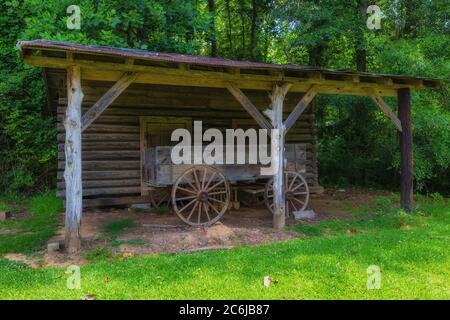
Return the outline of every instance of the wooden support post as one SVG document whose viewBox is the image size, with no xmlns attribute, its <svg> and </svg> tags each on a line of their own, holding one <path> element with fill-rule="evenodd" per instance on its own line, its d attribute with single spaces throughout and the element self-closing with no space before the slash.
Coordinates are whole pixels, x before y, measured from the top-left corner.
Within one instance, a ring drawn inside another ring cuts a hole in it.
<svg viewBox="0 0 450 320">
<path fill-rule="evenodd" d="M 400 139 L 400 156 L 401 174 L 400 197 L 400 203 L 402 208 L 409 212 L 411 212 L 413 208 L 413 147 L 412 124 L 410 94 L 410 89 L 398 89 L 398 114 L 403 130 L 399 133 Z"/>
<path fill-rule="evenodd" d="M 388 117 L 391 122 L 396 128 L 397 130 L 401 132 L 402 130 L 402 126 L 401 122 L 398 118 L 392 111 L 390 107 L 386 104 L 380 95 L 374 92 L 370 92 L 369 95 L 377 106 L 378 106 L 383 113 Z"/>
<path fill-rule="evenodd" d="M 103 113 L 106 109 L 137 77 L 137 73 L 133 73 L 129 72 L 124 74 L 95 104 L 84 114 L 81 121 L 82 125 L 82 132 Z"/>
<path fill-rule="evenodd" d="M 227 84 L 227 88 L 230 92 L 236 99 L 246 110 L 255 120 L 261 127 L 261 128 L 266 129 L 267 129 L 269 132 L 272 127 L 270 123 L 262 114 L 239 88 L 232 84 Z"/>
<path fill-rule="evenodd" d="M 293 110 L 284 123 L 287 132 L 295 123 L 297 120 L 306 109 L 317 94 L 317 91 L 314 85 L 305 93 L 305 94 L 302 98 L 297 104 Z"/>
<path fill-rule="evenodd" d="M 278 130 L 276 135 L 274 131 L 271 139 L 277 139 L 278 143 L 276 144 L 277 148 L 277 158 L 272 157 L 273 161 L 276 161 L 275 165 L 271 164 L 277 169 L 273 179 L 274 203 L 273 228 L 279 230 L 285 226 L 285 214 L 286 210 L 285 205 L 286 205 L 285 198 L 284 164 L 285 138 L 285 129 L 283 121 L 283 105 L 285 97 L 291 85 L 289 84 L 282 85 L 284 86 L 275 85 L 270 96 L 272 102 L 273 118 L 272 127 Z"/>
<path fill-rule="evenodd" d="M 82 214 L 82 180 L 81 139 L 81 107 L 83 98 L 83 94 L 81 88 L 81 74 L 79 66 L 72 66 L 67 69 L 67 86 L 68 104 L 65 117 L 64 124 L 66 134 L 65 143 L 65 167 L 64 176 L 66 188 L 66 207 L 65 230 L 65 246 L 69 255 L 78 252 L 80 248 L 80 229 Z"/>
</svg>

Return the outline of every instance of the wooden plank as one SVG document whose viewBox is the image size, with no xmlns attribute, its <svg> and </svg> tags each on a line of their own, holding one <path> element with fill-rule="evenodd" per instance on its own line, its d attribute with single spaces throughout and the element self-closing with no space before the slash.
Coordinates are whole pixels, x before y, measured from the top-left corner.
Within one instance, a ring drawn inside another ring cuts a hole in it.
<svg viewBox="0 0 450 320">
<path fill-rule="evenodd" d="M 131 178 L 127 179 L 123 179 L 105 180 L 84 180 L 82 184 L 83 186 L 83 190 L 86 190 L 87 188 L 114 187 L 123 187 L 140 186 L 140 179 L 135 179 L 137 178 L 132 179 Z M 64 189 L 65 187 L 65 182 L 60 180 L 57 184 L 57 188 L 60 189 Z"/>
<path fill-rule="evenodd" d="M 311 134 L 292 134 L 290 135 L 286 135 L 285 140 L 290 143 L 299 142 L 313 142 L 314 138 L 315 137 Z"/>
<path fill-rule="evenodd" d="M 133 115 L 107 115 L 103 114 L 102 116 L 97 119 L 96 124 L 116 124 L 120 123 L 124 125 L 137 125 L 138 123 L 138 117 Z M 57 122 L 60 123 L 64 121 L 64 116 L 65 108 L 58 107 L 57 110 L 58 114 L 57 115 Z"/>
<path fill-rule="evenodd" d="M 400 195 L 400 199 L 401 207 L 410 213 L 413 208 L 413 142 L 412 125 L 410 89 L 400 89 L 398 92 L 398 113 L 403 130 L 399 133 L 400 139 L 400 162 L 401 172 Z"/>
<path fill-rule="evenodd" d="M 133 103 L 151 102 L 156 99 L 159 101 L 178 101 L 181 99 L 186 104 L 194 103 L 198 101 L 202 102 L 209 101 L 211 107 L 222 104 L 228 107 L 232 105 L 241 108 L 241 106 L 229 93 L 226 89 L 203 88 L 199 87 L 148 85 L 135 84 L 134 86 L 127 88 L 126 95 L 122 95 L 115 100 L 112 105 L 120 101 Z M 89 98 L 96 102 L 109 88 L 98 82 L 90 82 L 82 89 L 85 95 L 84 102 L 89 101 Z M 257 108 L 259 104 L 264 109 L 270 102 L 270 98 L 258 91 L 253 90 L 245 92 L 247 96 Z M 290 93 L 285 100 L 285 111 L 292 109 L 298 101 L 304 94 L 302 93 Z M 66 99 L 60 96 L 59 101 L 61 105 L 66 105 Z"/>
<path fill-rule="evenodd" d="M 304 93 L 311 84 L 319 84 L 318 93 L 325 93 L 321 85 L 337 87 L 343 95 L 352 92 L 357 92 L 362 96 L 367 88 L 379 89 L 388 92 L 392 95 L 394 91 L 402 86 L 413 88 L 420 88 L 424 85 L 411 81 L 399 84 L 395 83 L 388 86 L 374 82 L 365 82 L 361 81 L 355 84 L 352 79 L 332 80 L 324 78 L 292 77 L 278 75 L 246 74 L 242 73 L 238 74 L 231 74 L 227 72 L 188 70 L 181 70 L 177 68 L 158 67 L 115 63 L 78 59 L 72 62 L 65 59 L 40 56 L 33 56 L 31 55 L 23 57 L 25 61 L 32 65 L 50 68 L 65 68 L 76 63 L 82 67 L 87 79 L 96 79 L 102 81 L 117 81 L 119 77 L 117 73 L 123 74 L 123 72 L 140 72 L 135 82 L 198 86 L 209 87 L 226 87 L 228 82 L 239 82 L 239 87 L 242 88 L 266 90 L 270 88 L 273 82 L 286 81 L 294 83 L 293 89 Z"/>
<path fill-rule="evenodd" d="M 100 160 L 104 159 L 111 160 L 123 160 L 138 159 L 140 158 L 140 154 L 139 150 L 108 150 L 104 151 L 102 150 L 84 151 L 83 149 L 82 156 L 82 161 L 89 160 Z M 65 159 L 65 152 L 58 152 L 58 159 Z"/>
<path fill-rule="evenodd" d="M 248 113 L 244 111 L 246 110 L 230 112 L 230 110 L 212 109 L 187 109 L 165 108 L 155 106 L 151 107 L 134 108 L 124 107 L 108 108 L 102 116 L 98 119 L 98 123 L 103 122 L 106 116 L 124 116 L 124 121 L 131 116 L 166 116 L 195 117 L 202 118 L 209 117 L 213 113 L 215 117 L 224 119 L 241 118 L 248 118 Z M 60 115 L 65 112 L 65 108 L 58 107 L 57 110 Z"/>
<path fill-rule="evenodd" d="M 269 131 L 272 129 L 272 125 L 270 123 L 260 112 L 247 97 L 240 89 L 233 84 L 228 84 L 227 88 L 230 92 L 236 99 L 260 126 L 261 128 L 266 129 Z"/>
<path fill-rule="evenodd" d="M 132 73 L 128 72 L 123 75 L 95 104 L 84 114 L 81 121 L 82 123 L 82 130 L 84 130 L 101 115 L 108 106 L 137 78 L 137 73 Z"/>
<path fill-rule="evenodd" d="M 284 123 L 285 130 L 288 131 L 295 123 L 298 119 L 303 113 L 309 105 L 312 100 L 313 100 L 317 93 L 315 86 L 311 86 L 311 87 L 297 104 Z"/>
<path fill-rule="evenodd" d="M 140 165 L 140 161 L 130 160 L 119 160 L 115 161 L 109 160 L 102 161 L 88 160 L 83 160 L 83 170 L 99 170 L 122 169 L 139 169 Z M 65 163 L 64 161 L 58 161 L 58 169 L 64 169 Z"/>
<path fill-rule="evenodd" d="M 306 92 L 312 84 L 316 84 L 318 93 L 323 94 L 339 94 L 344 95 L 367 96 L 367 89 L 373 89 L 383 96 L 396 96 L 396 89 L 380 87 L 373 83 L 362 83 L 356 86 L 353 82 L 349 83 L 340 81 L 323 80 L 327 82 L 321 84 L 316 81 L 301 81 L 297 78 L 293 78 L 293 85 L 291 90 L 294 92 Z M 140 73 L 134 83 L 165 85 L 184 86 L 208 88 L 226 88 L 229 81 L 218 80 L 213 78 L 209 79 L 190 78 L 175 76 L 169 76 L 162 74 Z M 98 81 L 117 81 L 120 77 L 122 73 L 118 71 L 94 71 L 86 70 L 83 74 L 83 80 Z M 270 91 L 273 83 L 272 81 L 237 80 L 232 82 L 237 84 L 239 88 L 246 89 Z"/>
<path fill-rule="evenodd" d="M 369 95 L 375 103 L 381 110 L 389 119 L 399 132 L 402 132 L 402 125 L 400 121 L 397 117 L 392 111 L 390 107 L 386 104 L 382 98 L 382 97 L 375 93 L 370 93 Z"/>
<path fill-rule="evenodd" d="M 111 197 L 91 199 L 84 199 L 83 203 L 84 207 L 100 207 L 105 206 L 124 205 L 149 203 L 150 201 L 148 197 L 136 196 L 129 196 L 127 197 Z"/>
<path fill-rule="evenodd" d="M 96 124 L 92 124 L 87 128 L 86 128 L 84 132 L 90 133 L 94 132 L 101 133 L 139 133 L 139 127 L 135 125 L 131 125 L 111 124 L 102 124 L 94 123 Z M 62 124 L 58 124 L 57 127 L 58 131 L 62 132 L 64 131 L 64 127 Z M 120 122 L 120 118 L 117 118 L 117 121 Z"/>
<path fill-rule="evenodd" d="M 125 133 L 83 133 L 82 138 L 83 142 L 86 141 L 139 141 L 139 134 L 135 133 L 131 134 Z M 64 138 L 65 134 L 58 134 L 57 137 L 58 141 L 64 141 Z"/>
<path fill-rule="evenodd" d="M 311 157 L 314 175 L 314 178 L 311 184 L 311 186 L 319 186 L 318 171 L 317 162 L 318 164 L 317 157 L 317 136 L 314 124 L 315 122 L 313 118 L 313 120 L 312 133 L 314 137 L 311 144 L 310 143 L 311 147 L 310 149 L 312 154 Z M 316 101 L 314 98 L 310 103 L 311 107 L 310 106 L 309 110 L 313 116 L 315 115 Z"/>
<path fill-rule="evenodd" d="M 140 178 L 140 170 L 115 170 L 89 171 L 83 170 L 82 176 L 83 180 L 92 180 L 109 179 L 113 179 Z M 57 176 L 58 178 L 62 178 L 64 174 L 60 171 L 58 171 Z"/>
<path fill-rule="evenodd" d="M 86 196 L 94 196 L 94 195 L 98 196 L 100 195 L 105 196 L 109 195 L 132 194 L 140 194 L 141 188 L 140 186 L 133 186 L 131 187 L 119 187 L 97 188 L 87 188 L 83 189 L 83 195 Z M 57 196 L 61 197 L 65 195 L 64 189 L 62 189 L 57 191 Z"/>
<path fill-rule="evenodd" d="M 66 206 L 65 229 L 65 247 L 70 255 L 78 252 L 80 248 L 80 238 L 82 211 L 82 179 L 81 140 L 81 103 L 83 98 L 83 94 L 81 88 L 81 80 L 80 69 L 77 65 L 67 69 L 67 85 L 68 105 L 64 124 L 66 133 L 65 136 L 65 152 L 66 156 L 64 176 L 66 187 L 66 196 L 67 202 Z"/>
<path fill-rule="evenodd" d="M 139 150 L 139 141 L 92 141 L 90 142 L 83 142 L 82 145 L 83 155 L 85 151 L 92 151 L 113 150 L 111 151 L 117 150 L 122 151 L 135 150 Z M 64 151 L 64 143 L 59 143 L 58 146 L 58 151 Z"/>
</svg>

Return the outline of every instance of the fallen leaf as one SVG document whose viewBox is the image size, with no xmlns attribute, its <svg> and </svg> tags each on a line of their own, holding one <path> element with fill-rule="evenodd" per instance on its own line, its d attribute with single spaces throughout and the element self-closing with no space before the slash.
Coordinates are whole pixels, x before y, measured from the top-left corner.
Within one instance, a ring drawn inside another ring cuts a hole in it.
<svg viewBox="0 0 450 320">
<path fill-rule="evenodd" d="M 132 257 L 134 254 L 130 252 L 127 252 L 123 253 L 120 259 L 123 260 L 129 257 Z"/>
</svg>

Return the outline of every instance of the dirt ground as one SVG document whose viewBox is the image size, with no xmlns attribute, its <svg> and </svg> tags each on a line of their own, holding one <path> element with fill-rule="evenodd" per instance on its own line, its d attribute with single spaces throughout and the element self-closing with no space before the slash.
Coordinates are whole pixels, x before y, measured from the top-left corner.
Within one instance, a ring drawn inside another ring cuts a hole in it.
<svg viewBox="0 0 450 320">
<path fill-rule="evenodd" d="M 40 258 L 32 258 L 17 254 L 5 255 L 8 259 L 24 262 L 33 267 L 46 266 L 64 266 L 72 264 L 83 264 L 85 260 L 85 253 L 100 247 L 107 248 L 112 254 L 124 257 L 147 254 L 189 252 L 217 249 L 225 249 L 243 245 L 250 245 L 291 239 L 303 236 L 287 228 L 282 231 L 272 230 L 272 215 L 262 206 L 254 208 L 242 207 L 238 210 L 229 210 L 219 222 L 208 228 L 197 228 L 186 225 L 172 211 L 162 214 L 155 213 L 150 210 L 138 210 L 130 208 L 112 208 L 91 210 L 84 213 L 81 232 L 82 236 L 82 251 L 78 256 L 69 258 L 62 252 L 44 253 Z M 311 223 L 332 218 L 345 219 L 350 217 L 350 211 L 368 202 L 375 194 L 340 190 L 327 190 L 324 194 L 311 196 L 308 209 L 312 209 L 316 214 L 315 219 L 302 221 L 287 220 L 288 225 L 299 223 Z M 125 229 L 114 239 L 109 235 L 105 233 L 105 225 L 111 222 L 130 218 L 134 223 L 132 227 Z M 48 242 L 58 241 L 63 243 L 63 217 L 61 217 L 61 226 L 57 235 Z"/>
</svg>

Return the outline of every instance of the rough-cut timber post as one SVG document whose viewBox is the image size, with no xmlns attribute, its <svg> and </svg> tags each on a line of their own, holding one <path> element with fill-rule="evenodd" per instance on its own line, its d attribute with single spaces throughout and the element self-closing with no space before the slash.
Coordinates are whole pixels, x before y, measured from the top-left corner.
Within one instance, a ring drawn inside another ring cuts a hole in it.
<svg viewBox="0 0 450 320">
<path fill-rule="evenodd" d="M 402 127 L 402 132 L 399 133 L 400 137 L 400 155 L 401 175 L 400 198 L 401 207 L 410 213 L 413 207 L 413 148 L 412 125 L 410 94 L 410 89 L 398 89 L 398 114 Z"/>
<path fill-rule="evenodd" d="M 400 121 L 398 118 L 384 101 L 380 95 L 374 92 L 369 93 L 369 94 L 372 99 L 375 103 L 380 109 L 389 119 L 399 132 L 403 131 L 402 130 L 402 126 Z"/>
<path fill-rule="evenodd" d="M 273 161 L 276 161 L 276 164 L 271 166 L 276 167 L 276 172 L 273 179 L 274 203 L 273 228 L 279 230 L 285 226 L 285 214 L 286 210 L 285 205 L 284 159 L 285 143 L 285 127 L 283 121 L 283 104 L 285 96 L 290 87 L 289 83 L 282 86 L 275 85 L 270 96 L 272 103 L 273 117 L 272 124 L 273 128 L 278 130 L 278 134 L 272 133 L 272 139 L 278 139 L 277 150 L 278 151 L 277 158 L 272 157 Z"/>
<path fill-rule="evenodd" d="M 310 104 L 311 101 L 313 100 L 317 93 L 317 91 L 314 85 L 305 93 L 305 94 L 302 98 L 297 104 L 284 123 L 287 132 L 295 123 L 302 114 L 307 108 Z"/>
<path fill-rule="evenodd" d="M 267 129 L 269 132 L 272 127 L 268 121 L 259 111 L 247 97 L 238 87 L 230 83 L 230 84 L 227 85 L 227 88 L 230 92 L 235 98 L 253 118 L 263 129 Z"/>
<path fill-rule="evenodd" d="M 65 117 L 64 124 L 66 134 L 65 143 L 65 167 L 64 176 L 66 188 L 66 208 L 65 231 L 65 245 L 66 249 L 69 254 L 76 253 L 80 247 L 80 229 L 82 213 L 82 173 L 81 150 L 81 106 L 83 98 L 81 87 L 80 67 L 76 66 L 72 66 L 67 69 L 67 84 L 68 104 Z"/>
</svg>

